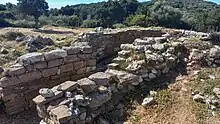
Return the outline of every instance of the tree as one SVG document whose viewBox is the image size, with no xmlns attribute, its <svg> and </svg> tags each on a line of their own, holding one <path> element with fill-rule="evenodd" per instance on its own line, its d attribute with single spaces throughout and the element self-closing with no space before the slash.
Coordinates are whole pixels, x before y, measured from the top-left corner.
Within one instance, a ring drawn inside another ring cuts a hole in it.
<svg viewBox="0 0 220 124">
<path fill-rule="evenodd" d="M 28 15 L 34 16 L 35 20 L 35 28 L 38 28 L 38 22 L 39 22 L 38 20 L 41 15 L 42 15 L 46 12 L 47 12 L 49 7 L 47 2 L 44 0 L 18 0 L 18 6 L 21 12 Z"/>
<path fill-rule="evenodd" d="M 71 26 L 77 27 L 81 25 L 81 20 L 75 15 L 71 16 L 70 15 L 69 24 Z"/>
<path fill-rule="evenodd" d="M 182 22 L 181 20 L 182 16 L 181 11 L 168 5 L 167 2 L 163 1 L 158 1 L 156 2 L 155 2 L 150 11 L 151 11 L 151 17 L 156 20 L 157 20 L 159 25 L 167 27 L 179 28 Z"/>
</svg>

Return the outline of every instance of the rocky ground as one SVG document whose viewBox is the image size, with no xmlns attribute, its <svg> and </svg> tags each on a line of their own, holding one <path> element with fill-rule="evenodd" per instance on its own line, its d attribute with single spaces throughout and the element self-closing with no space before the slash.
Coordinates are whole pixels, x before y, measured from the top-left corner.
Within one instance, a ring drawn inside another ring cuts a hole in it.
<svg viewBox="0 0 220 124">
<path fill-rule="evenodd" d="M 0 29 L 0 66 L 8 66 L 8 62 L 12 62 L 14 60 L 18 57 L 26 53 L 31 52 L 40 52 L 47 51 L 58 48 L 64 46 L 68 46 L 77 38 L 78 34 L 85 32 L 87 32 L 92 29 L 84 29 L 80 28 L 72 29 L 57 27 L 53 27 L 47 26 L 49 27 L 44 27 L 38 30 L 25 28 L 4 28 Z"/>
<path fill-rule="evenodd" d="M 154 97 L 155 103 L 146 107 L 144 107 L 137 102 L 133 106 L 135 107 L 131 111 L 126 122 L 128 124 L 190 124 L 188 123 L 195 124 L 219 124 L 220 122 L 219 112 L 219 108 L 206 103 L 205 98 L 209 98 L 214 95 L 213 90 L 214 88 L 219 87 L 220 68 L 203 68 L 196 71 L 191 71 L 188 75 L 178 76 L 174 83 L 169 84 L 167 89 L 156 90 L 157 94 Z M 200 101 L 193 100 L 195 93 L 196 92 L 202 95 L 201 96 L 205 97 Z M 216 105 L 218 106 L 219 101 L 216 97 L 217 102 Z M 152 96 L 151 94 L 147 97 Z"/>
</svg>

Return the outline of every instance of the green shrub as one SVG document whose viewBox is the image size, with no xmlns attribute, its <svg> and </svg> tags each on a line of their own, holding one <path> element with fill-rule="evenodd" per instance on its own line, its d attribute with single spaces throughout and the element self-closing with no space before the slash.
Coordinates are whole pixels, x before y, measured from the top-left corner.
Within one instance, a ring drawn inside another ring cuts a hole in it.
<svg viewBox="0 0 220 124">
<path fill-rule="evenodd" d="M 22 20 L 18 20 L 14 22 L 14 25 L 17 27 L 30 28 L 34 28 L 35 26 L 35 22 L 33 21 Z"/>
<path fill-rule="evenodd" d="M 49 20 L 47 16 L 40 16 L 39 19 L 39 24 L 42 26 L 47 25 L 51 25 L 51 20 Z"/>
<path fill-rule="evenodd" d="M 57 20 L 56 23 L 57 26 L 62 25 L 64 25 L 64 22 L 61 20 Z"/>
<path fill-rule="evenodd" d="M 127 26 L 121 23 L 117 23 L 113 25 L 113 28 L 117 29 L 118 28 L 125 28 Z"/>
<path fill-rule="evenodd" d="M 155 22 L 152 18 L 142 14 L 138 14 L 136 15 L 132 15 L 126 18 L 125 23 L 130 26 L 143 26 L 141 27 L 154 26 L 155 24 Z"/>
<path fill-rule="evenodd" d="M 81 20 L 75 15 L 71 16 L 69 18 L 68 24 L 69 22 L 69 26 L 73 26 L 76 27 L 81 25 Z"/>
<path fill-rule="evenodd" d="M 80 26 L 82 27 L 87 28 L 93 28 L 98 27 L 98 21 L 96 20 L 86 20 L 82 22 L 84 23 Z"/>
</svg>

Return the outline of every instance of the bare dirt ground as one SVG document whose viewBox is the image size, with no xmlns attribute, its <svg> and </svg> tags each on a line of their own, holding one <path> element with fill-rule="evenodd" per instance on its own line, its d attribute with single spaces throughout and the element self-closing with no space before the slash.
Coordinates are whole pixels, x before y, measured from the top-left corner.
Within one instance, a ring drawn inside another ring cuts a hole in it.
<svg viewBox="0 0 220 124">
<path fill-rule="evenodd" d="M 0 116 L 0 124 L 39 124 L 40 120 L 40 119 L 37 114 L 37 112 L 35 108 L 30 108 L 30 109 L 18 114 L 12 116 L 8 116 L 5 114 L 1 113 Z"/>
</svg>

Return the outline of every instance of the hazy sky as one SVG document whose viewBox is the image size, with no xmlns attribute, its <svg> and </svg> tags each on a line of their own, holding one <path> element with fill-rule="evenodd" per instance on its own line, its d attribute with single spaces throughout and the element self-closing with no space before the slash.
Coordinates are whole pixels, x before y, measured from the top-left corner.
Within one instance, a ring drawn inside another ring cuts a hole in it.
<svg viewBox="0 0 220 124">
<path fill-rule="evenodd" d="M 82 3 L 92 3 L 104 1 L 105 0 L 45 0 L 49 3 L 49 7 L 52 8 L 60 8 L 62 6 L 68 5 L 72 5 Z M 3 3 L 10 2 L 16 4 L 17 2 L 17 0 L 0 0 L 0 4 L 5 4 Z M 220 3 L 220 0 L 208 0 L 210 1 L 217 2 L 215 3 Z M 149 1 L 147 0 L 138 0 L 141 1 Z"/>
</svg>

